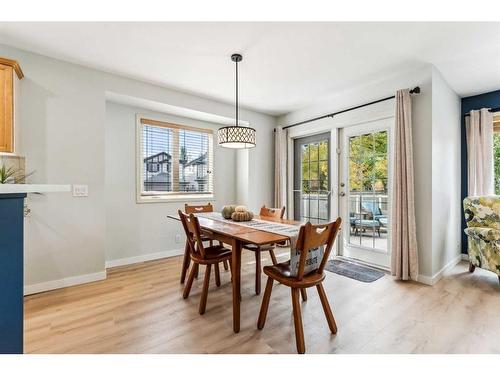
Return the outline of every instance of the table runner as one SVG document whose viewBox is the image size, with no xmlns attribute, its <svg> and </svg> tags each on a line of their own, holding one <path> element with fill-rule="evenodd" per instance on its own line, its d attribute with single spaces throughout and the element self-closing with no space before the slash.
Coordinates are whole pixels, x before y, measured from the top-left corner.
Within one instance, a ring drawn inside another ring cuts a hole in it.
<svg viewBox="0 0 500 375">
<path fill-rule="evenodd" d="M 300 226 L 291 224 L 277 223 L 265 220 L 253 219 L 249 221 L 239 222 L 224 218 L 221 213 L 215 212 L 210 212 L 208 213 L 197 213 L 196 216 L 203 217 L 232 224 L 239 225 L 273 233 L 285 236 L 290 239 L 290 249 L 291 275 L 296 276 L 298 271 L 300 256 L 300 251 L 295 249 L 299 233 Z M 324 246 L 310 250 L 306 258 L 304 273 L 304 275 L 318 268 L 323 257 L 324 251 Z"/>
</svg>

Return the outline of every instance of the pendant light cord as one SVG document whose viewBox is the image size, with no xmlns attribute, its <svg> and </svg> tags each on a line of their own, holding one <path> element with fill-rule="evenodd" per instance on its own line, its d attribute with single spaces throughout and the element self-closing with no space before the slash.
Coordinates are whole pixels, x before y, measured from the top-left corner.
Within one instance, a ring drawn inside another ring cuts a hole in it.
<svg viewBox="0 0 500 375">
<path fill-rule="evenodd" d="M 239 118 L 238 120 L 239 115 L 238 106 L 239 106 L 238 99 L 238 61 L 234 62 L 236 63 L 236 126 L 239 126 Z"/>
</svg>

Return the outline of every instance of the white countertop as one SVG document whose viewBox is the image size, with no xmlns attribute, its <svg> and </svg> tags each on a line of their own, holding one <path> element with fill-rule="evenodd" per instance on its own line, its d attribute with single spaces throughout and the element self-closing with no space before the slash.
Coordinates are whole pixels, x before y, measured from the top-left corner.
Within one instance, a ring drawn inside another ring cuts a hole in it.
<svg viewBox="0 0 500 375">
<path fill-rule="evenodd" d="M 40 184 L 0 184 L 0 194 L 26 193 L 38 193 L 61 192 L 71 192 L 71 185 L 62 185 Z"/>
</svg>

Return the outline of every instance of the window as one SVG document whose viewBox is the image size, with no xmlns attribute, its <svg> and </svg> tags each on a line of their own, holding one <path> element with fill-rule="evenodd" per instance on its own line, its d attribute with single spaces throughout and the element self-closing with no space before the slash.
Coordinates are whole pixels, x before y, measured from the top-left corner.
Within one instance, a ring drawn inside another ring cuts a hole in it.
<svg viewBox="0 0 500 375">
<path fill-rule="evenodd" d="M 213 131 L 209 129 L 198 128 L 155 120 L 139 116 L 137 127 L 138 146 L 137 159 L 137 202 L 146 202 L 193 198 L 198 199 L 208 199 L 213 198 Z"/>
<path fill-rule="evenodd" d="M 500 115 L 498 112 L 493 115 L 493 126 L 494 132 L 493 137 L 494 173 L 494 190 L 496 195 L 500 195 Z"/>
</svg>

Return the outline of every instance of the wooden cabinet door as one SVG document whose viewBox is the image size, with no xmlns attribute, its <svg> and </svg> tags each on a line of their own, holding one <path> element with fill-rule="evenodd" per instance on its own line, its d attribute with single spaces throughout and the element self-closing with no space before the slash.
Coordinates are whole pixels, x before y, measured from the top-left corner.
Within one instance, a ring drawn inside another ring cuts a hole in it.
<svg viewBox="0 0 500 375">
<path fill-rule="evenodd" d="M 13 75 L 13 67 L 0 64 L 0 152 L 13 152 Z"/>
</svg>

